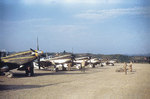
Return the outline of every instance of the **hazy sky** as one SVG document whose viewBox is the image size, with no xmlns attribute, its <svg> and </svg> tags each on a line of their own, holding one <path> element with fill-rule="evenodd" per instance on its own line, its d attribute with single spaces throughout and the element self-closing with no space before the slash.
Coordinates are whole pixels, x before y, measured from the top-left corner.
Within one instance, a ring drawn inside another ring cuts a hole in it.
<svg viewBox="0 0 150 99">
<path fill-rule="evenodd" d="M 82 53 L 84 52 L 106 54 L 143 54 L 150 53 L 150 0 L 0 0 L 0 49 L 5 49 L 8 51 L 22 51 L 27 50 L 30 48 L 36 49 L 36 43 L 37 35 L 39 39 L 40 49 L 46 52 L 61 52 L 65 50 L 72 52 L 72 48 L 75 53 Z"/>
</svg>

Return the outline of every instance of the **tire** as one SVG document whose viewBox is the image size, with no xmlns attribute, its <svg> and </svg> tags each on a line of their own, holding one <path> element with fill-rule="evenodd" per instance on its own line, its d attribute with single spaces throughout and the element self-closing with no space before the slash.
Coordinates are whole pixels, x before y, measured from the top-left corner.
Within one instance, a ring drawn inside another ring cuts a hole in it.
<svg viewBox="0 0 150 99">
<path fill-rule="evenodd" d="M 94 63 L 92 67 L 95 68 L 95 64 Z"/>
<path fill-rule="evenodd" d="M 67 70 L 63 65 L 62 67 L 62 71 L 66 71 Z"/>
<path fill-rule="evenodd" d="M 55 72 L 58 72 L 58 68 L 55 68 Z"/>
</svg>

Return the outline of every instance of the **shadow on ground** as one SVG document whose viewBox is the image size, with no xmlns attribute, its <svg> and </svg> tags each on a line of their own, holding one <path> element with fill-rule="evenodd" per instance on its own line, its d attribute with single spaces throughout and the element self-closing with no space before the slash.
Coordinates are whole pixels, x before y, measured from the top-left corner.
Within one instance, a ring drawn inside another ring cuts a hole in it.
<svg viewBox="0 0 150 99">
<path fill-rule="evenodd" d="M 34 76 L 31 77 L 34 77 L 39 76 L 54 75 L 72 75 L 87 74 L 91 74 L 99 72 L 103 72 L 101 70 L 105 69 L 109 69 L 106 67 L 98 67 L 94 68 L 86 68 L 85 71 L 86 72 L 84 72 L 80 70 L 74 69 L 69 70 L 71 71 L 65 71 L 59 70 L 61 71 L 56 72 L 45 70 L 35 70 L 35 72 Z M 18 78 L 27 77 L 25 74 L 25 72 L 13 72 L 13 78 Z"/>
<path fill-rule="evenodd" d="M 28 89 L 37 88 L 50 86 L 59 84 L 64 83 L 66 82 L 61 82 L 59 83 L 50 84 L 42 85 L 2 85 L 1 83 L 0 87 L 0 91 L 11 90 L 15 90 Z"/>
<path fill-rule="evenodd" d="M 52 75 L 73 75 L 86 74 L 90 74 L 86 72 L 85 73 L 83 72 L 79 72 L 81 71 L 74 73 L 66 71 L 60 71 L 58 72 L 52 72 L 46 73 L 48 72 L 43 73 L 45 72 L 39 73 L 35 73 L 34 76 L 31 77 L 41 76 Z M 24 74 L 26 73 L 13 73 L 13 78 L 17 78 L 28 77 Z"/>
</svg>

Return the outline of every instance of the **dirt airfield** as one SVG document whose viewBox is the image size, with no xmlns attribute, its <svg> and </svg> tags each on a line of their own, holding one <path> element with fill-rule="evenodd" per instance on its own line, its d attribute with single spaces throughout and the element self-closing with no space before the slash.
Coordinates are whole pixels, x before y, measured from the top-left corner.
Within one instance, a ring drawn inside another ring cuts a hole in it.
<svg viewBox="0 0 150 99">
<path fill-rule="evenodd" d="M 14 74 L 14 78 L 9 78 L 2 76 L 0 76 L 0 99 L 150 99 L 150 64 L 133 64 L 133 72 L 128 72 L 126 76 L 124 72 L 115 72 L 116 68 L 120 68 L 124 65 L 118 63 L 114 65 L 116 66 L 107 66 L 101 67 L 98 65 L 94 68 L 86 68 L 86 72 L 84 73 L 79 70 L 73 69 L 71 70 L 73 71 L 60 71 L 56 73 L 49 71 L 39 70 L 35 70 L 35 76 L 33 77 L 25 77 L 23 71 L 19 71 L 13 70 Z"/>
</svg>

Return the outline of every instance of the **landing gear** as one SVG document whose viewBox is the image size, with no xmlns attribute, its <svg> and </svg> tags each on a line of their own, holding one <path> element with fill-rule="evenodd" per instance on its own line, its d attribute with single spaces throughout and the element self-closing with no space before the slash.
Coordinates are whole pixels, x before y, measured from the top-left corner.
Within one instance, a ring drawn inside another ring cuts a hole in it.
<svg viewBox="0 0 150 99">
<path fill-rule="evenodd" d="M 65 66 L 63 65 L 65 64 L 61 64 L 62 66 L 62 71 L 66 71 L 67 70 Z"/>
<path fill-rule="evenodd" d="M 95 68 L 96 64 L 95 62 L 92 67 L 93 68 Z"/>
<path fill-rule="evenodd" d="M 33 62 L 29 63 L 26 65 L 26 71 L 25 69 L 26 75 L 27 76 L 29 77 L 34 75 L 34 69 Z"/>
<path fill-rule="evenodd" d="M 56 72 L 58 72 L 59 69 L 55 66 L 57 65 L 55 65 L 53 70 Z"/>
<path fill-rule="evenodd" d="M 100 66 L 103 67 L 104 66 L 101 62 Z"/>
<path fill-rule="evenodd" d="M 57 72 L 58 72 L 58 68 L 54 68 L 54 71 Z"/>
<path fill-rule="evenodd" d="M 97 64 L 93 64 L 92 68 L 95 68 L 95 65 Z"/>
<path fill-rule="evenodd" d="M 114 65 L 115 64 L 111 63 L 107 65 L 114 66 Z"/>
<path fill-rule="evenodd" d="M 95 64 L 90 64 L 91 69 L 92 68 L 95 68 Z"/>
<path fill-rule="evenodd" d="M 62 69 L 62 71 L 66 71 L 66 69 L 63 64 Z"/>
</svg>

